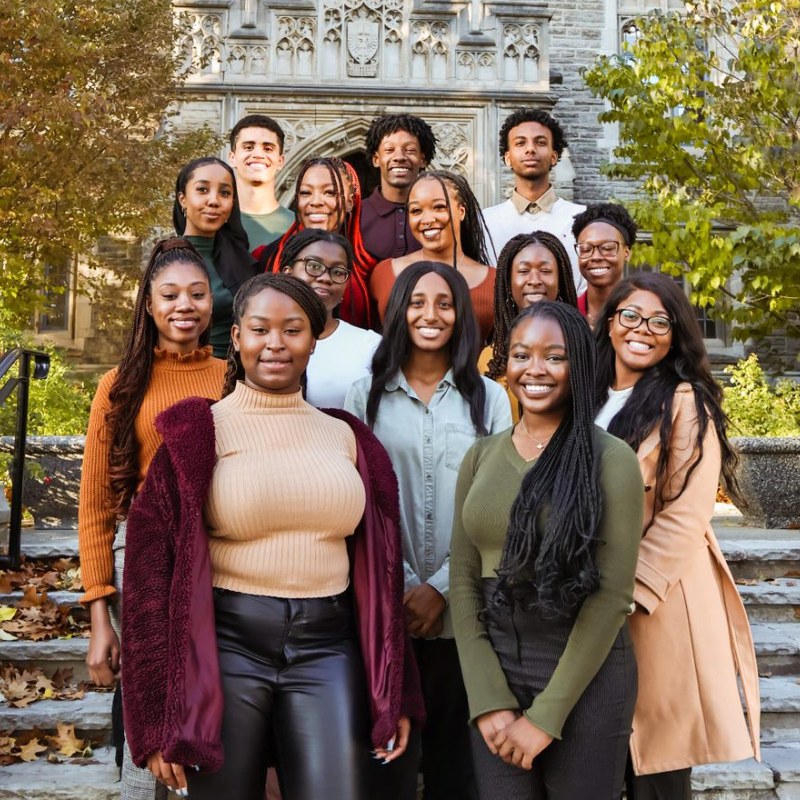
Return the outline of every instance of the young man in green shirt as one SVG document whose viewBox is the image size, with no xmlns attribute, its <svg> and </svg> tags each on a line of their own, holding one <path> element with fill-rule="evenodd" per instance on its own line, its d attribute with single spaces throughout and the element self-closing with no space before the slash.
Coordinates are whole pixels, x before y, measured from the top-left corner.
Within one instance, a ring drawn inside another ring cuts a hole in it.
<svg viewBox="0 0 800 800">
<path fill-rule="evenodd" d="M 228 160 L 235 171 L 242 223 L 247 233 L 251 252 L 262 245 L 267 245 L 284 234 L 294 221 L 293 213 L 278 203 L 275 194 L 275 185 L 277 174 L 284 165 L 284 132 L 276 121 L 266 115 L 254 114 L 242 118 L 233 128 L 230 135 L 230 149 Z"/>
</svg>

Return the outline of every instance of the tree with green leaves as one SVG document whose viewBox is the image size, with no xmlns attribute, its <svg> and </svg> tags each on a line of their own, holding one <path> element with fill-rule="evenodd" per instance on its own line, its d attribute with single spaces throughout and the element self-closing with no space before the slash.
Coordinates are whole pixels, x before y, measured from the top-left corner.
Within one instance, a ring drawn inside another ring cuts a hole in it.
<svg viewBox="0 0 800 800">
<path fill-rule="evenodd" d="M 634 263 L 658 264 L 666 272 L 686 275 L 698 305 L 711 307 L 711 314 L 733 324 L 733 334 L 737 339 L 760 338 L 779 330 L 800 339 L 800 5 L 800 0 L 708 0 L 687 3 L 680 13 L 652 13 L 639 18 L 621 54 L 601 57 L 584 75 L 588 87 L 609 106 L 599 119 L 619 126 L 619 144 L 606 171 L 612 178 L 638 181 L 642 196 L 630 207 L 640 226 L 653 232 L 651 246 L 637 246 Z"/>
<path fill-rule="evenodd" d="M 183 31 L 168 0 L 0 0 L 0 273 L 0 323 L 24 328 L 33 310 L 42 303 L 53 277 L 48 265 L 63 263 L 65 257 L 79 255 L 96 268 L 104 266 L 92 251 L 98 238 L 107 234 L 146 235 L 155 223 L 168 221 L 165 204 L 179 168 L 191 158 L 216 151 L 220 141 L 206 129 L 181 133 L 168 130 L 179 86 L 189 74 L 176 44 Z"/>
</svg>

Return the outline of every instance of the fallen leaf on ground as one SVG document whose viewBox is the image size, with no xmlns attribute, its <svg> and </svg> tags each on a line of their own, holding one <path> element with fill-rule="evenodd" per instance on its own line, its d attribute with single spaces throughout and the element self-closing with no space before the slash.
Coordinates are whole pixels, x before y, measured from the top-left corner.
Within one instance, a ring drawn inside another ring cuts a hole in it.
<svg viewBox="0 0 800 800">
<path fill-rule="evenodd" d="M 20 748 L 20 759 L 25 762 L 36 760 L 38 760 L 40 754 L 48 749 L 47 745 L 41 744 L 38 739 L 33 739 L 29 742 Z"/>
<path fill-rule="evenodd" d="M 48 743 L 60 754 L 66 756 L 71 756 L 79 754 L 83 756 L 92 756 L 92 751 L 88 741 L 76 737 L 74 724 L 68 725 L 61 723 L 57 723 L 57 736 L 47 736 Z"/>
<path fill-rule="evenodd" d="M 4 622 L 13 619 L 17 612 L 17 608 L 12 606 L 0 606 L 0 622 Z"/>
</svg>

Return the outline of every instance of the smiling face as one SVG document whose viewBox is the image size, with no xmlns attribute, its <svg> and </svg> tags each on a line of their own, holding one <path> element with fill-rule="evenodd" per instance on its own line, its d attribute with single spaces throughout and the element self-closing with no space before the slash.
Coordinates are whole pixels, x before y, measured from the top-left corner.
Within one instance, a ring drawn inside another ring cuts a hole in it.
<svg viewBox="0 0 800 800">
<path fill-rule="evenodd" d="M 454 189 L 447 185 L 447 198 L 441 184 L 436 178 L 422 178 L 410 190 L 408 205 L 408 218 L 412 233 L 427 254 L 440 256 L 452 251 L 454 242 L 447 202 L 448 197 L 453 215 L 453 226 L 455 230 L 456 242 L 460 248 L 460 225 L 466 213 L 466 208 L 460 201 Z"/>
<path fill-rule="evenodd" d="M 151 282 L 149 295 L 146 300 L 146 310 L 152 317 L 158 331 L 160 348 L 184 353 L 197 348 L 200 336 L 209 327 L 213 305 L 213 301 L 207 273 L 196 264 L 189 262 L 177 262 L 162 269 Z"/>
<path fill-rule="evenodd" d="M 554 255 L 542 244 L 529 244 L 521 249 L 513 259 L 510 280 L 511 293 L 518 312 L 535 303 L 544 300 L 556 301 L 558 294 L 558 266 Z"/>
<path fill-rule="evenodd" d="M 449 286 L 445 279 L 434 272 L 429 272 L 421 277 L 413 289 L 407 310 L 406 317 L 412 346 L 423 351 L 437 351 L 447 346 L 452 338 L 456 319 L 453 297 Z"/>
<path fill-rule="evenodd" d="M 571 400 L 571 389 L 569 381 L 569 365 L 563 331 L 556 320 L 544 316 L 523 320 L 513 330 L 510 337 L 506 377 L 509 388 L 522 406 L 523 410 L 531 414 L 545 414 L 552 415 L 565 412 Z"/>
<path fill-rule="evenodd" d="M 283 166 L 284 160 L 277 134 L 273 131 L 259 127 L 248 127 L 242 129 L 237 136 L 234 150 L 229 153 L 228 159 L 231 166 L 235 169 L 238 179 L 254 185 L 274 183 L 277 174 Z"/>
<path fill-rule="evenodd" d="M 579 256 L 579 267 L 581 274 L 590 285 L 599 288 L 613 288 L 624 278 L 624 266 L 630 256 L 630 249 L 625 243 L 619 230 L 605 222 L 593 222 L 585 227 L 580 233 L 577 241 L 577 245 L 596 245 L 589 257 Z M 617 243 L 617 254 L 605 254 L 600 251 L 604 243 Z"/>
<path fill-rule="evenodd" d="M 344 271 L 349 273 L 346 253 L 342 247 L 334 242 L 319 241 L 311 243 L 300 251 L 294 265 L 285 267 L 283 271 L 288 273 L 299 279 L 311 287 L 324 303 L 326 309 L 329 313 L 341 303 L 347 284 L 334 282 L 331 277 L 332 269 L 336 274 Z M 322 275 L 314 276 L 309 274 L 302 259 L 312 258 L 329 268 Z"/>
<path fill-rule="evenodd" d="M 419 141 L 416 136 L 405 131 L 400 130 L 383 138 L 378 149 L 372 159 L 373 166 L 380 169 L 382 184 L 401 190 L 405 189 L 415 181 L 419 173 L 426 165 Z"/>
<path fill-rule="evenodd" d="M 632 373 L 640 373 L 660 362 L 668 353 L 671 347 L 673 334 L 671 329 L 666 334 L 658 335 L 652 334 L 643 321 L 634 329 L 625 328 L 620 322 L 619 315 L 615 314 L 608 322 L 610 339 L 616 355 L 617 373 L 618 378 L 622 370 Z M 660 316 L 669 319 L 662 302 L 656 294 L 643 290 L 636 290 L 618 305 L 617 311 L 624 309 L 631 309 L 645 318 Z"/>
<path fill-rule="evenodd" d="M 212 163 L 197 167 L 188 179 L 185 192 L 178 193 L 178 200 L 184 210 L 186 217 L 185 235 L 194 236 L 213 237 L 229 218 L 233 207 L 234 193 L 233 178 L 228 170 L 220 164 Z"/>
<path fill-rule="evenodd" d="M 553 136 L 551 130 L 540 123 L 531 121 L 522 123 L 511 129 L 508 136 L 508 149 L 504 158 L 506 166 L 510 167 L 516 176 L 528 179 L 537 179 L 548 174 L 558 160 L 558 156 L 553 147 Z"/>
<path fill-rule="evenodd" d="M 252 389 L 277 394 L 287 394 L 299 391 L 301 378 L 315 347 L 315 340 L 308 317 L 299 305 L 287 295 L 274 289 L 268 288 L 251 297 L 247 302 L 240 325 L 234 324 L 232 331 L 234 347 L 239 353 L 245 375 L 244 383 Z"/>
<path fill-rule="evenodd" d="M 338 195 L 337 186 L 328 168 L 323 165 L 315 165 L 308 168 L 303 177 L 297 193 L 297 206 L 300 222 L 304 228 L 316 228 L 328 231 L 338 231 L 344 214 L 344 209 L 341 203 L 337 203 Z"/>
</svg>

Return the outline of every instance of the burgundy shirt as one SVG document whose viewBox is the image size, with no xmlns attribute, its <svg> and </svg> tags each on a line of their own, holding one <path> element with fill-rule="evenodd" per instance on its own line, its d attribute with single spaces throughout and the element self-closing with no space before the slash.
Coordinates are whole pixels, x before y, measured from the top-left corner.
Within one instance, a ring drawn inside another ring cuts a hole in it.
<svg viewBox="0 0 800 800">
<path fill-rule="evenodd" d="M 408 224 L 405 204 L 398 204 L 385 199 L 381 193 L 380 188 L 376 188 L 372 194 L 362 203 L 361 222 L 361 231 L 364 244 L 368 252 L 379 261 L 403 256 L 421 249 L 420 243 L 414 238 Z"/>
</svg>

